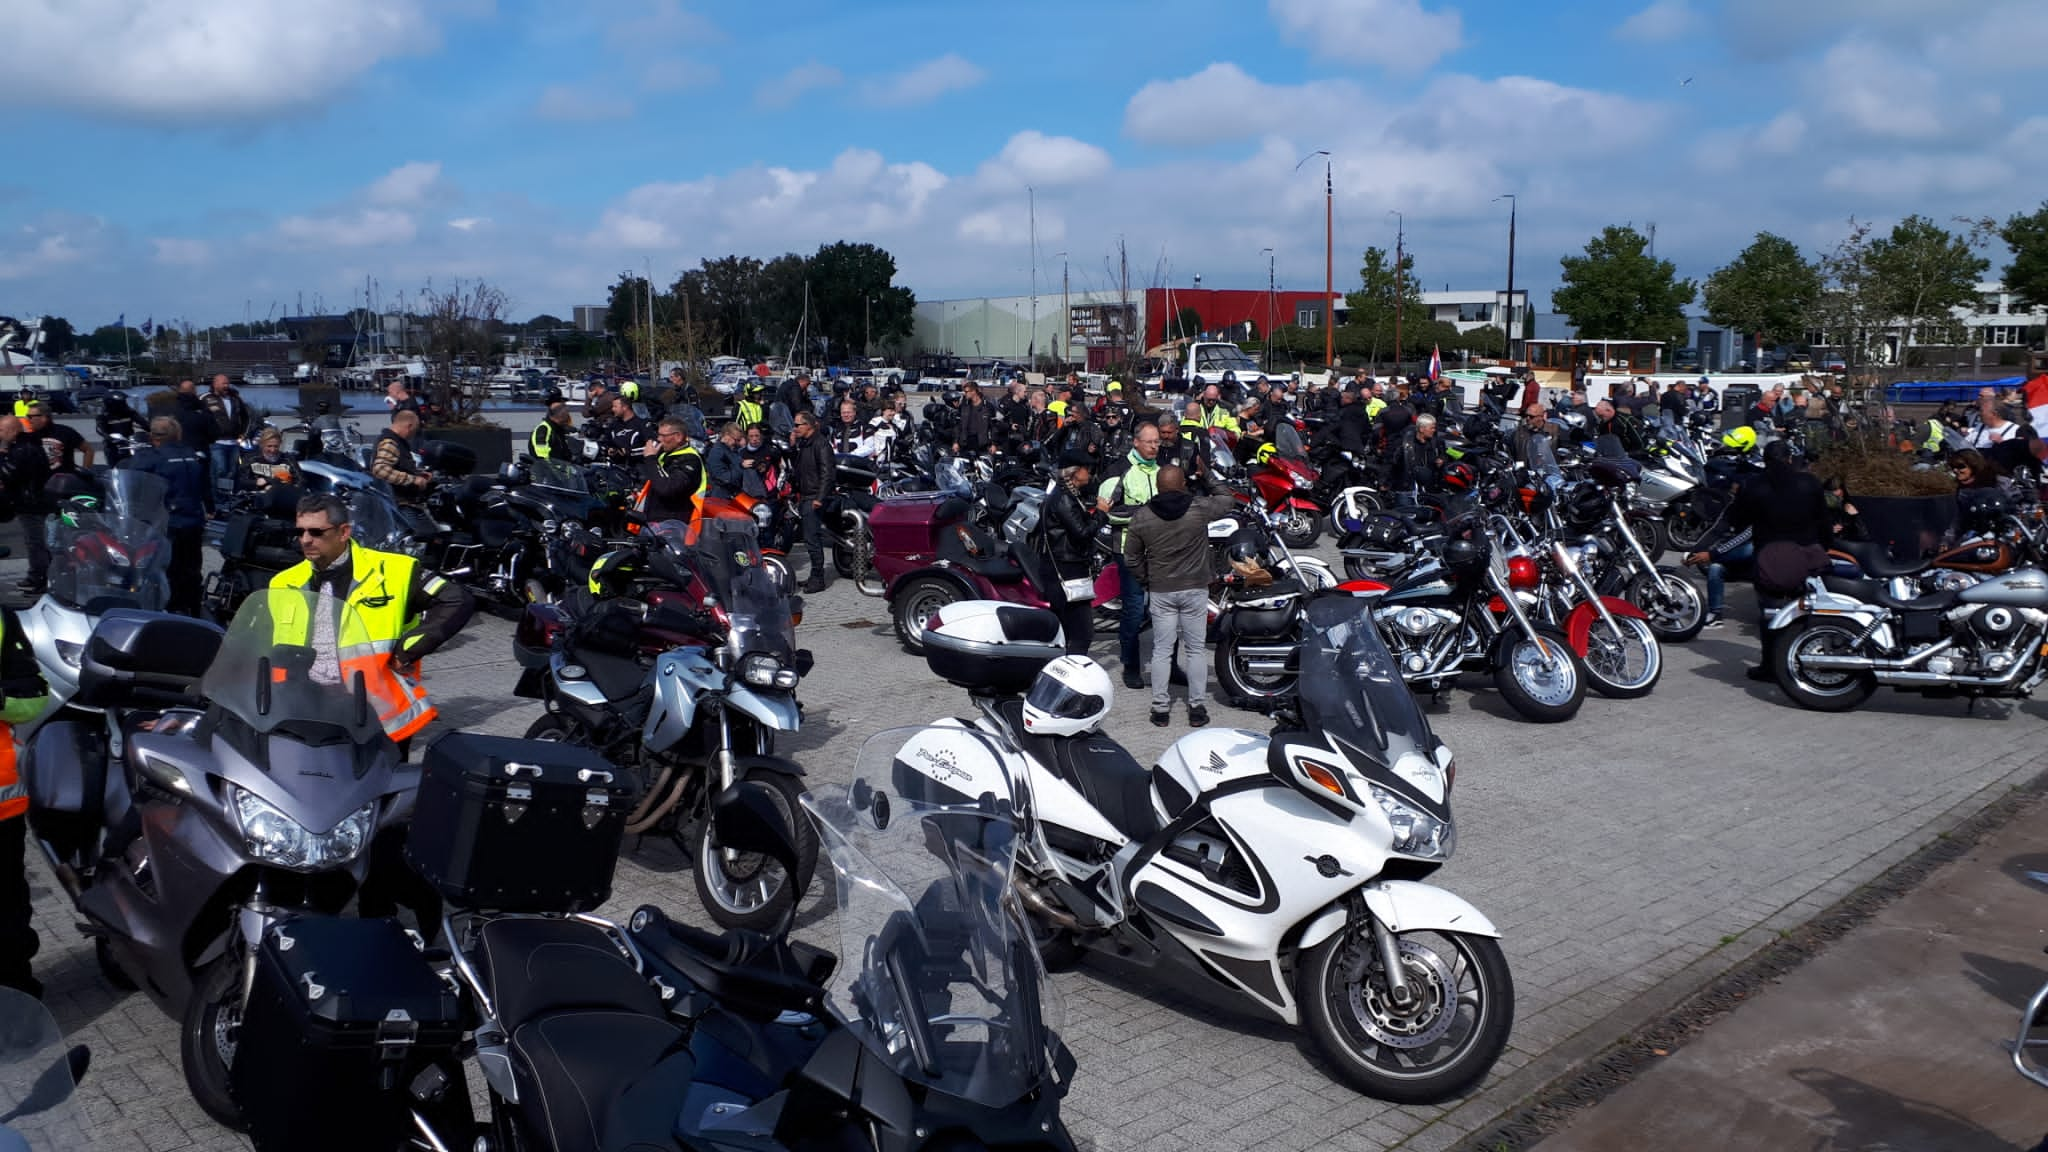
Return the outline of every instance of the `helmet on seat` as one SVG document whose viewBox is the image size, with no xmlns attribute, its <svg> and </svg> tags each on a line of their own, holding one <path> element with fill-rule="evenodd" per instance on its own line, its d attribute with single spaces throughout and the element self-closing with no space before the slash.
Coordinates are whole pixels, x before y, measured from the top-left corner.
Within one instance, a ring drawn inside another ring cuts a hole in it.
<svg viewBox="0 0 2048 1152">
<path fill-rule="evenodd" d="M 1447 489 L 1460 492 L 1470 491 L 1477 483 L 1477 472 L 1471 465 L 1460 462 L 1448 465 L 1442 471 L 1442 482 Z"/>
<path fill-rule="evenodd" d="M 1095 729 L 1107 715 L 1113 702 L 1113 683 L 1104 669 L 1090 658 L 1078 655 L 1065 655 L 1051 661 L 1039 672 L 1026 697 L 1023 713 L 1025 730 L 1033 736 L 1062 736 L 1079 734 Z"/>
<path fill-rule="evenodd" d="M 607 552 L 592 565 L 588 579 L 588 590 L 593 597 L 606 598 L 622 595 L 631 591 L 631 584 L 639 569 L 639 556 L 636 549 L 622 548 Z"/>
<path fill-rule="evenodd" d="M 1255 460 L 1261 464 L 1267 463 L 1277 454 L 1275 445 L 1268 443 L 1260 446 L 1255 454 Z"/>
</svg>

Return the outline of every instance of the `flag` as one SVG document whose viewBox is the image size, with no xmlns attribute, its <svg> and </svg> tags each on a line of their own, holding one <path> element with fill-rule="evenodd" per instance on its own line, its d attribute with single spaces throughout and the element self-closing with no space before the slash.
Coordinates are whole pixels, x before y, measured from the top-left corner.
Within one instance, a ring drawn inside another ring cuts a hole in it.
<svg viewBox="0 0 2048 1152">
<path fill-rule="evenodd" d="M 154 329 L 153 318 L 146 319 L 140 330 L 142 335 L 146 338 L 152 337 Z"/>
<path fill-rule="evenodd" d="M 1432 382 L 1441 379 L 1442 368 L 1439 348 L 1433 345 L 1432 352 L 1428 367 L 1428 377 Z"/>
</svg>

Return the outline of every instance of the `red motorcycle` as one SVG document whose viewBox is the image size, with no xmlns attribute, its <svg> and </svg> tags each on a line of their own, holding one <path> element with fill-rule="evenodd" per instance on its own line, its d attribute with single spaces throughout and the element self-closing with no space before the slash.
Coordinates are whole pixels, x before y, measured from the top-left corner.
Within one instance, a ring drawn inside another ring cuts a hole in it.
<svg viewBox="0 0 2048 1152">
<path fill-rule="evenodd" d="M 1256 503 L 1262 511 L 1277 517 L 1279 533 L 1289 548 L 1308 549 L 1320 538 L 1327 520 L 1327 511 L 1314 494 L 1321 473 L 1307 462 L 1278 454 L 1270 445 L 1262 447 L 1244 475 L 1245 484 L 1234 489 L 1240 503 Z M 1219 430 L 1211 431 L 1211 458 L 1220 475 L 1231 476 L 1235 471 L 1235 438 Z"/>
</svg>

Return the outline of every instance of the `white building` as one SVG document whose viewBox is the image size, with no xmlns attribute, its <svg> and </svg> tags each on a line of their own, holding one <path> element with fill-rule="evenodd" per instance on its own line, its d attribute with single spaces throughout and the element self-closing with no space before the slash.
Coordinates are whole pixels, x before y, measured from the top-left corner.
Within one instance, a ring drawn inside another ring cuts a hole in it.
<svg viewBox="0 0 2048 1152">
<path fill-rule="evenodd" d="M 1462 334 L 1488 325 L 1512 332 L 1516 329 L 1501 323 L 1507 311 L 1508 294 L 1502 290 L 1447 290 L 1422 292 L 1427 319 L 1451 324 Z M 1518 288 L 1514 293 L 1514 314 L 1511 320 L 1526 323 L 1530 317 L 1528 293 Z M 1340 293 L 1335 310 L 1341 324 L 1349 310 Z"/>
<path fill-rule="evenodd" d="M 1101 339 L 1103 314 L 1123 302 L 1122 294 L 1113 291 L 1071 292 L 1064 297 L 1056 291 L 1036 296 L 985 297 L 950 300 L 918 300 L 914 310 L 913 344 L 919 351 L 972 359 L 1025 363 L 1033 355 L 1085 362 L 1089 345 Z M 1130 298 L 1132 331 L 1143 333 L 1144 293 L 1134 289 Z"/>
</svg>

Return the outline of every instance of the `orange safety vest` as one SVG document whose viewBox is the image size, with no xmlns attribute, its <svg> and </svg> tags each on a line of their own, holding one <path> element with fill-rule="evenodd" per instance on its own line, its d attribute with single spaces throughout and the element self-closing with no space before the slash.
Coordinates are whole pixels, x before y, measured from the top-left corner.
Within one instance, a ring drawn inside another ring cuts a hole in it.
<svg viewBox="0 0 2048 1152">
<path fill-rule="evenodd" d="M 339 638 L 338 664 L 345 682 L 359 672 L 388 737 L 400 742 L 423 730 L 439 713 L 416 676 L 397 671 L 397 643 L 418 616 L 407 602 L 417 561 L 412 557 L 369 549 L 351 541 L 352 584 L 346 600 L 352 611 L 352 627 Z M 309 560 L 275 575 L 270 588 L 301 591 L 309 584 L 314 571 Z M 304 637 L 290 641 L 304 644 Z"/>
<path fill-rule="evenodd" d="M 0 820 L 22 816 L 28 811 L 29 801 L 25 782 L 20 777 L 17 766 L 17 752 L 12 731 L 13 725 L 34 719 L 48 703 L 47 691 L 39 696 L 7 698 L 0 708 Z M 4 642 L 4 632 L 0 632 L 0 642 Z M 6 617 L 0 614 L 0 622 Z"/>
<path fill-rule="evenodd" d="M 658 470 L 669 457 L 687 454 L 697 458 L 699 469 L 699 484 L 692 496 L 687 541 L 694 544 L 702 517 L 709 487 L 708 470 L 702 457 L 692 446 L 662 454 L 655 463 Z M 632 510 L 637 513 L 644 513 L 646 501 L 651 493 L 652 481 L 650 477 L 639 489 L 632 504 Z"/>
</svg>

